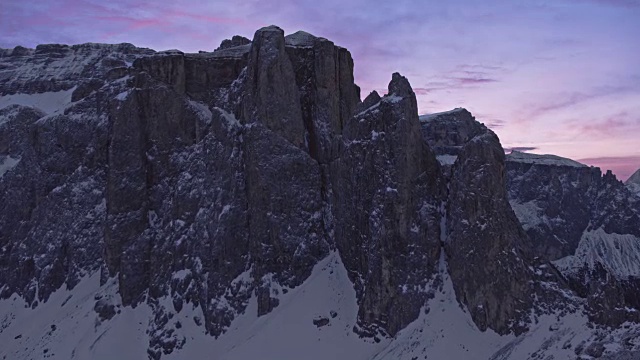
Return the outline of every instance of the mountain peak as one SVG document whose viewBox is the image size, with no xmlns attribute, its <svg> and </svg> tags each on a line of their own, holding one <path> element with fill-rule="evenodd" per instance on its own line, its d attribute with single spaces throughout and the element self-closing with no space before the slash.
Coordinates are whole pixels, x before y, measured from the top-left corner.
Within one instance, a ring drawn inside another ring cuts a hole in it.
<svg viewBox="0 0 640 360">
<path fill-rule="evenodd" d="M 627 180 L 625 183 L 626 184 L 636 184 L 640 185 L 640 169 L 639 169 L 631 175 Z"/>
<path fill-rule="evenodd" d="M 511 161 L 525 163 L 545 165 L 556 166 L 584 167 L 588 167 L 586 165 L 570 159 L 554 155 L 548 154 L 537 154 L 522 152 L 515 150 L 506 156 L 507 161 Z"/>
<path fill-rule="evenodd" d="M 414 96 L 414 93 L 409 82 L 407 78 L 401 75 L 397 72 L 392 74 L 392 79 L 388 86 L 388 95 L 393 95 L 397 96 L 402 97 Z"/>
</svg>

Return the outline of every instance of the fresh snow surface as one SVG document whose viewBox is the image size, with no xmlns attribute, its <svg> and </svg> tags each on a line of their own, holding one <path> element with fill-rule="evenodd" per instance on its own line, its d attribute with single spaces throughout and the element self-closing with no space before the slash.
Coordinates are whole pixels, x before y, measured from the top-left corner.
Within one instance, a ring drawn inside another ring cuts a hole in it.
<svg viewBox="0 0 640 360">
<path fill-rule="evenodd" d="M 453 165 L 455 162 L 457 158 L 457 156 L 455 155 L 451 155 L 446 154 L 442 155 L 437 155 L 436 158 L 441 165 Z"/>
<path fill-rule="evenodd" d="M 198 114 L 198 116 L 208 124 L 211 122 L 212 117 L 212 113 L 208 106 L 203 103 L 192 100 L 188 100 L 188 102 L 192 109 L 194 109 Z"/>
<path fill-rule="evenodd" d="M 549 224 L 550 220 L 544 213 L 543 209 L 538 206 L 536 201 L 534 200 L 525 203 L 521 203 L 515 200 L 509 200 L 510 204 L 522 226 L 524 230 L 528 230 L 537 226 L 541 224 Z"/>
<path fill-rule="evenodd" d="M 553 262 L 562 272 L 569 273 L 575 272 L 586 265 L 590 268 L 594 268 L 595 264 L 599 263 L 606 267 L 619 279 L 626 279 L 631 276 L 637 277 L 640 276 L 640 238 L 629 234 L 624 234 L 606 233 L 601 227 L 594 231 L 586 231 L 583 235 L 579 243 L 574 255 L 565 257 Z"/>
<path fill-rule="evenodd" d="M 480 331 L 474 323 L 469 313 L 460 306 L 456 299 L 452 281 L 446 269 L 446 262 L 442 253 L 440 261 L 440 272 L 443 282 L 442 290 L 435 292 L 435 297 L 429 301 L 426 307 L 422 309 L 418 319 L 400 332 L 393 341 L 374 357 L 373 360 L 394 359 L 445 359 L 460 360 L 487 359 L 504 345 L 515 338 L 514 336 L 501 336 L 491 330 L 484 332 Z"/>
<path fill-rule="evenodd" d="M 218 107 L 214 107 L 214 109 L 218 111 L 223 117 L 229 127 L 237 127 L 241 126 L 241 124 L 234 114 L 228 112 Z"/>
<path fill-rule="evenodd" d="M 580 312 L 566 315 L 551 314 L 533 318 L 530 331 L 515 338 L 487 359 L 496 360 L 546 359 L 551 360 L 580 359 L 592 359 L 590 358 L 576 357 L 575 348 L 588 342 L 594 332 L 589 328 L 587 317 Z"/>
<path fill-rule="evenodd" d="M 392 103 L 397 103 L 403 99 L 403 97 L 395 95 L 387 95 L 382 98 L 381 101 Z"/>
<path fill-rule="evenodd" d="M 578 162 L 570 159 L 564 158 L 554 155 L 544 154 L 546 155 L 527 153 L 516 151 L 514 151 L 507 155 L 505 160 L 523 163 L 559 166 L 582 167 L 586 167 L 588 166 Z"/>
<path fill-rule="evenodd" d="M 0 155 L 0 179 L 7 172 L 13 168 L 19 163 L 20 159 L 18 156 L 18 158 L 14 158 L 10 156 L 6 156 Z"/>
<path fill-rule="evenodd" d="M 68 90 L 61 91 L 30 94 L 19 93 L 15 94 L 0 96 L 0 109 L 7 107 L 7 106 L 16 104 L 20 105 L 33 107 L 41 110 L 49 115 L 61 110 L 71 103 L 71 97 L 75 87 Z"/>
<path fill-rule="evenodd" d="M 436 118 L 437 117 L 444 115 L 449 115 L 457 113 L 462 111 L 466 109 L 462 108 L 456 108 L 451 110 L 442 112 L 427 114 L 426 114 L 419 116 L 419 120 L 422 122 L 427 122 L 432 120 Z"/>
<path fill-rule="evenodd" d="M 212 359 L 226 360 L 239 359 L 305 359 L 309 360 L 342 359 L 371 359 L 389 340 L 376 343 L 370 339 L 361 339 L 351 331 L 356 322 L 357 308 L 355 292 L 344 267 L 337 253 L 333 253 L 316 265 L 310 277 L 300 286 L 279 295 L 280 303 L 271 313 L 257 318 L 257 298 L 252 298 L 245 312 L 233 321 L 228 331 L 216 340 L 204 334 L 202 327 L 196 326 L 188 311 L 183 311 L 174 318 L 183 324 L 182 331 L 187 340 L 184 348 L 166 357 L 168 359 L 182 359 L 201 358 L 205 353 Z M 319 317 L 324 317 L 330 320 L 328 325 L 318 328 L 313 324 L 313 320 Z M 331 310 L 338 314 L 335 318 L 331 318 Z"/>
<path fill-rule="evenodd" d="M 230 360 L 239 359 L 292 360 L 296 359 L 315 360 L 338 359 L 373 360 L 391 359 L 516 360 L 537 358 L 558 360 L 575 358 L 575 347 L 586 346 L 598 336 L 598 330 L 587 327 L 587 318 L 580 312 L 566 315 L 552 314 L 532 318 L 531 331 L 518 337 L 511 335 L 501 336 L 490 330 L 483 332 L 476 327 L 469 314 L 456 300 L 452 282 L 448 274 L 443 254 L 440 261 L 441 288 L 433 290 L 435 295 L 423 308 L 417 320 L 410 324 L 392 339 L 383 339 L 378 343 L 370 339 L 362 339 L 352 332 L 358 309 L 354 290 L 338 254 L 334 252 L 315 266 L 310 277 L 299 287 L 278 294 L 280 305 L 268 314 L 258 318 L 256 297 L 251 299 L 245 312 L 235 319 L 226 333 L 216 339 L 206 334 L 203 326 L 198 326 L 194 320 L 203 316 L 200 309 L 186 303 L 181 312 L 170 318 L 168 326 L 179 321 L 182 325 L 174 334 L 179 342 L 184 341 L 184 346 L 168 355 L 163 355 L 161 359 L 209 359 Z M 0 302 L 0 359 L 24 360 L 31 359 L 66 360 L 70 359 L 121 360 L 147 359 L 148 333 L 153 314 L 149 305 L 141 304 L 134 309 L 120 307 L 116 279 L 111 279 L 103 286 L 99 286 L 99 272 L 83 279 L 73 290 L 60 289 L 46 302 L 31 310 L 17 294 Z M 604 354 L 616 349 L 623 340 L 638 332 L 637 326 L 632 325 L 611 332 L 604 330 L 608 336 Z M 93 309 L 96 299 L 106 299 L 121 312 L 109 321 L 100 321 Z M 329 324 L 318 329 L 312 321 L 321 317 L 329 319 Z M 172 302 L 168 296 L 159 300 L 160 305 L 171 312 Z M 249 270 L 240 277 L 250 278 Z M 186 274 L 178 272 L 173 275 L 178 278 Z"/>
<path fill-rule="evenodd" d="M 22 360 L 35 359 L 55 359 L 135 360 L 147 358 L 148 337 L 145 333 L 151 314 L 150 309 L 144 304 L 134 308 L 122 308 L 121 312 L 109 321 L 101 322 L 93 309 L 96 296 L 109 297 L 116 302 L 119 297 L 115 293 L 116 285 L 113 279 L 103 287 L 99 287 L 99 272 L 80 282 L 72 291 L 61 289 L 52 294 L 49 300 L 33 309 L 29 308 L 19 296 L 15 295 L 0 302 L 0 359 Z"/>
</svg>

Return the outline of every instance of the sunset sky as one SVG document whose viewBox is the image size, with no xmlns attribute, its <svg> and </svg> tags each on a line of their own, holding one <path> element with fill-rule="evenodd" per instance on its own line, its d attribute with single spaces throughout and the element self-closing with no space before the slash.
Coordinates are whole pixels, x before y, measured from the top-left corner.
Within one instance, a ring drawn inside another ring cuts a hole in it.
<svg viewBox="0 0 640 360">
<path fill-rule="evenodd" d="M 322 0 L 165 1 L 95 0 L 0 0 L 0 47 L 11 48 L 17 45 L 32 47 L 40 43 L 127 42 L 157 50 L 174 49 L 190 52 L 215 49 L 222 40 L 236 34 L 252 38 L 255 29 L 272 24 L 282 27 L 287 34 L 302 30 L 327 38 L 349 49 L 354 57 L 356 82 L 361 86 L 363 98 L 373 89 L 384 92 L 393 72 L 397 71 L 408 77 L 417 95 L 421 114 L 448 110 L 455 107 L 465 107 L 498 134 L 505 148 L 524 148 L 536 153 L 553 153 L 612 170 L 624 181 L 640 164 L 640 0 L 544 0 L 514 1 Z"/>
</svg>

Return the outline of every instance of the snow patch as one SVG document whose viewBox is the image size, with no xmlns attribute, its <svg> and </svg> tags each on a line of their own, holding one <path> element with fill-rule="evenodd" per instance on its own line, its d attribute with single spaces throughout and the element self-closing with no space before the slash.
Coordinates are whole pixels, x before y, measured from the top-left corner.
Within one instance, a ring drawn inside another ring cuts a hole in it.
<svg viewBox="0 0 640 360">
<path fill-rule="evenodd" d="M 451 110 L 442 112 L 427 114 L 419 116 L 420 123 L 421 122 L 428 122 L 440 116 L 446 115 L 450 115 L 458 113 L 465 110 L 464 108 L 456 108 Z"/>
<path fill-rule="evenodd" d="M 391 103 L 396 103 L 400 102 L 403 98 L 403 97 L 395 95 L 387 95 L 380 100 L 383 101 Z"/>
<path fill-rule="evenodd" d="M 116 95 L 115 98 L 116 99 L 120 101 L 124 101 L 128 96 L 131 92 L 131 90 L 126 90 Z"/>
<path fill-rule="evenodd" d="M 233 127 L 239 127 L 242 125 L 239 121 L 235 116 L 235 115 L 228 112 L 223 109 L 216 107 L 213 108 L 216 110 L 222 115 L 228 126 Z"/>
<path fill-rule="evenodd" d="M 525 203 L 521 203 L 515 200 L 509 200 L 510 204 L 522 226 L 524 230 L 528 230 L 536 227 L 542 224 L 549 224 L 549 219 L 544 213 L 543 209 L 539 207 L 535 200 L 530 201 Z"/>
<path fill-rule="evenodd" d="M 121 312 L 108 321 L 101 321 L 93 309 L 96 299 L 108 296 L 119 298 L 116 293 L 117 282 L 112 278 L 104 286 L 100 287 L 100 276 L 98 272 L 83 279 L 73 290 L 61 289 L 53 293 L 48 301 L 31 310 L 17 294 L 0 302 L 0 359 L 22 360 L 51 358 L 56 359 L 134 360 L 147 358 L 148 336 L 145 331 L 152 314 L 148 306 L 142 303 L 135 308 L 117 308 Z"/>
<path fill-rule="evenodd" d="M 4 156 L 0 155 L 0 179 L 6 173 L 12 169 L 20 162 L 21 158 L 19 157 Z"/>
<path fill-rule="evenodd" d="M 441 290 L 436 292 L 435 296 L 421 312 L 417 320 L 399 332 L 393 342 L 375 356 L 372 360 L 393 359 L 425 359 L 453 359 L 460 360 L 487 359 L 515 336 L 501 336 L 490 329 L 484 332 L 480 331 L 472 320 L 470 314 L 462 309 L 456 298 L 452 281 L 448 273 L 446 263 L 443 252 L 440 259 L 440 272 L 443 282 Z"/>
<path fill-rule="evenodd" d="M 212 117 L 212 113 L 208 106 L 202 103 L 196 101 L 190 100 L 189 99 L 188 103 L 190 107 L 196 111 L 199 117 L 207 123 L 207 124 L 211 122 Z"/>
<path fill-rule="evenodd" d="M 442 165 L 453 165 L 458 157 L 455 155 L 442 154 L 444 155 L 437 155 L 436 158 L 438 162 Z"/>
<path fill-rule="evenodd" d="M 71 96 L 76 87 L 70 88 L 72 89 L 55 92 L 50 92 L 30 94 L 21 93 L 6 95 L 0 97 L 0 109 L 16 104 L 19 105 L 37 108 L 47 114 L 52 114 L 60 111 L 67 107 L 71 102 Z"/>
<path fill-rule="evenodd" d="M 587 166 L 576 161 L 554 155 L 546 154 L 543 155 L 539 154 L 526 153 L 517 151 L 512 151 L 510 154 L 506 155 L 506 161 L 511 161 L 530 164 L 536 164 L 556 166 L 584 167 L 588 167 Z"/>
</svg>

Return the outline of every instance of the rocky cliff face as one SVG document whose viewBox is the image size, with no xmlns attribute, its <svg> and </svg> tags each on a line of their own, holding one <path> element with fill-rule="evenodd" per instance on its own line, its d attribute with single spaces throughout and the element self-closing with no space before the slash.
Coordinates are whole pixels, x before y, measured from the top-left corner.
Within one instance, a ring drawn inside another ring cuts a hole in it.
<svg viewBox="0 0 640 360">
<path fill-rule="evenodd" d="M 532 241 L 535 255 L 544 260 L 551 260 L 567 279 L 572 289 L 588 299 L 590 315 L 598 322 L 614 326 L 628 320 L 636 319 L 638 278 L 640 274 L 637 257 L 640 246 L 640 203 L 610 171 L 602 175 L 599 168 L 589 167 L 571 160 L 549 155 L 536 155 L 515 152 L 507 156 L 508 185 L 510 202 Z"/>
<path fill-rule="evenodd" d="M 617 201 L 625 187 L 610 177 L 599 178 L 589 168 L 557 172 L 574 180 L 556 185 L 554 171 L 521 161 L 506 161 L 498 137 L 462 109 L 419 118 L 415 95 L 407 79 L 394 73 L 385 96 L 373 92 L 363 102 L 353 77 L 353 61 L 348 51 L 327 40 L 300 31 L 285 37 L 282 29 L 272 26 L 257 30 L 252 41 L 238 36 L 224 41 L 216 51 L 186 54 L 176 50 L 157 52 L 124 44 L 47 45 L 0 50 L 0 299 L 18 296 L 37 310 L 62 288 L 72 289 L 99 272 L 101 290 L 94 295 L 96 324 L 118 318 L 119 313 L 135 307 L 148 308 L 145 352 L 154 360 L 188 346 L 181 315 L 196 313 L 189 321 L 217 339 L 244 313 L 266 318 L 283 307 L 287 294 L 305 289 L 319 265 L 335 279 L 343 265 L 348 290 L 354 291 L 354 321 L 334 311 L 313 321 L 318 328 L 343 320 L 347 333 L 383 343 L 408 336 L 402 332 L 438 306 L 433 299 L 449 284 L 455 291 L 455 309 L 467 309 L 476 327 L 504 335 L 525 333 L 543 312 L 563 306 L 575 313 L 582 305 L 580 296 L 588 298 L 592 316 L 619 318 L 619 306 L 635 306 L 633 272 L 621 274 L 610 269 L 620 257 L 578 257 L 589 241 L 599 244 L 599 231 L 637 237 L 637 200 Z M 602 250 L 611 253 L 636 243 L 624 236 Z M 548 216 L 521 211 L 535 201 Z M 613 279 L 592 285 L 580 279 L 586 270 L 590 278 Z M 564 260 L 561 275 L 545 262 Z M 618 294 L 605 302 L 596 300 L 613 289 Z M 335 302 L 343 304 L 345 288 L 341 286 Z M 7 316 L 0 324 L 0 333 L 12 323 Z M 507 347 L 501 359 L 514 351 Z M 113 284 L 115 293 L 104 293 Z"/>
<path fill-rule="evenodd" d="M 505 185 L 504 152 L 496 135 L 479 122 L 465 108 L 421 117 L 424 138 L 436 152 L 439 160 L 450 169 L 446 207 L 446 233 L 444 239 L 444 248 L 448 255 L 449 268 L 458 300 L 469 308 L 472 316 L 481 329 L 491 328 L 502 333 L 513 331 L 519 333 L 525 330 L 529 310 L 532 304 L 532 274 L 528 266 L 529 239 L 522 229 L 508 202 Z"/>
<path fill-rule="evenodd" d="M 360 331 L 365 334 L 375 333 L 378 328 L 392 336 L 416 318 L 427 297 L 426 287 L 436 268 L 440 250 L 440 205 L 443 201 L 444 186 L 435 157 L 421 137 L 415 96 L 406 78 L 396 73 L 389 85 L 389 94 L 355 116 L 343 130 L 343 154 L 331 165 L 335 218 L 335 241 L 359 296 L 359 319 Z"/>
<path fill-rule="evenodd" d="M 251 44 L 241 39 L 226 41 L 214 53 L 186 54 L 177 51 L 155 52 L 126 45 L 49 46 L 30 51 L 13 50 L 1 59 L 12 75 L 2 79 L 6 101 L 21 104 L 3 107 L 0 131 L 3 170 L 1 185 L 3 190 L 0 277 L 3 298 L 17 292 L 34 307 L 62 285 L 73 287 L 80 278 L 101 268 L 103 283 L 116 276 L 122 306 L 134 306 L 142 301 L 153 305 L 155 316 L 149 327 L 155 335 L 150 341 L 149 353 L 153 358 L 180 346 L 167 322 L 169 316 L 189 303 L 202 308 L 204 328 L 214 336 L 220 335 L 238 313 L 243 312 L 252 294 L 258 299 L 257 315 L 267 314 L 279 305 L 278 296 L 305 281 L 314 265 L 336 247 L 343 254 L 362 304 L 359 319 L 363 334 L 394 334 L 416 318 L 426 298 L 424 290 L 438 258 L 439 214 L 441 187 L 439 168 L 419 134 L 416 100 L 407 80 L 396 75 L 389 88 L 394 93 L 366 116 L 366 124 L 352 118 L 359 101 L 359 89 L 353 82 L 353 62 L 348 52 L 327 40 L 301 32 L 287 36 L 276 26 L 257 31 Z M 352 147 L 372 131 L 383 134 L 369 149 Z M 59 95 L 59 104 L 39 111 L 38 97 Z M 356 168 L 374 150 L 380 158 Z M 98 50 L 83 57 L 87 46 Z M 357 239 L 371 245 L 362 250 Z M 171 298 L 169 307 L 159 299 Z"/>
</svg>

